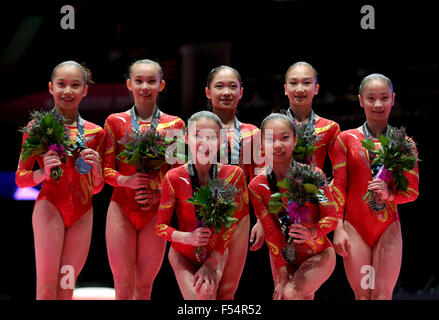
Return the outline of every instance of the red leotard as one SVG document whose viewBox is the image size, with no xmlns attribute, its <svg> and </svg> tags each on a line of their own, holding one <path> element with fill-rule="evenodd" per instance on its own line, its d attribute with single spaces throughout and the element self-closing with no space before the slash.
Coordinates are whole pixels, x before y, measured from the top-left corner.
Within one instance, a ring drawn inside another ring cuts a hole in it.
<svg viewBox="0 0 439 320">
<path fill-rule="evenodd" d="M 319 149 L 316 149 L 312 159 L 312 164 L 323 170 L 323 168 L 326 157 L 327 152 L 332 162 L 333 157 L 332 152 L 332 148 L 337 136 L 340 132 L 340 128 L 338 124 L 331 120 L 320 117 L 316 120 L 314 133 L 321 139 L 314 145 Z"/>
<path fill-rule="evenodd" d="M 418 195 L 418 181 L 419 179 L 417 163 L 414 169 L 404 174 L 409 182 L 407 192 L 397 191 L 394 184 L 390 185 L 395 197 L 393 201 L 387 201 L 386 207 L 382 211 L 376 212 L 372 210 L 366 202 L 361 200 L 367 191 L 368 182 L 373 180 L 370 166 L 368 150 L 362 147 L 361 140 L 365 139 L 364 134 L 357 129 L 352 129 L 343 132 L 339 135 L 334 145 L 334 159 L 333 164 L 334 180 L 332 188 L 333 195 L 339 207 L 338 216 L 341 219 L 345 218 L 357 231 L 370 247 L 373 248 L 377 241 L 390 224 L 399 219 L 397 205 L 415 200 Z M 378 150 L 380 144 L 377 139 L 373 139 Z"/>
<path fill-rule="evenodd" d="M 185 201 L 193 196 L 192 186 L 189 174 L 186 165 L 172 169 L 166 173 L 162 186 L 162 194 L 159 212 L 157 218 L 156 227 L 156 231 L 159 236 L 169 241 L 172 241 L 172 233 L 177 230 L 170 226 L 174 208 L 177 216 L 179 231 L 190 232 L 195 229 L 196 217 L 194 205 Z M 225 179 L 226 183 L 234 184 L 240 191 L 235 203 L 237 207 L 234 217 L 240 220 L 249 213 L 248 202 L 248 193 L 242 168 L 231 165 L 220 165 L 218 173 L 218 178 Z M 208 256 L 211 251 L 215 250 L 222 254 L 224 253 L 231 240 L 233 233 L 239 221 L 228 229 L 222 230 L 217 235 L 212 227 L 212 235 L 208 245 Z M 195 254 L 195 246 L 187 245 L 173 242 L 171 246 L 186 257 L 195 264 L 198 264 Z"/>
<path fill-rule="evenodd" d="M 240 151 L 240 156 L 239 165 L 244 171 L 245 178 L 253 179 L 255 176 L 255 169 L 263 167 L 263 164 L 259 164 L 255 163 L 255 159 L 252 152 L 256 152 L 253 148 L 260 148 L 260 130 L 254 125 L 245 123 L 241 123 L 241 135 L 242 139 Z M 227 137 L 230 147 L 230 152 L 232 152 L 234 144 L 234 130 L 226 130 Z"/>
<path fill-rule="evenodd" d="M 91 172 L 85 174 L 81 174 L 76 171 L 74 165 L 75 158 L 67 157 L 66 163 L 62 163 L 63 174 L 57 182 L 52 178 L 49 178 L 44 181 L 40 192 L 36 200 L 36 203 L 41 200 L 46 200 L 50 202 L 57 208 L 63 219 L 65 227 L 68 228 L 88 211 L 92 206 L 92 195 L 100 192 L 103 187 L 103 183 L 93 188 Z M 36 160 L 41 168 L 44 166 L 42 157 L 32 156 L 24 163 L 20 157 L 18 168 L 16 172 L 16 184 L 21 188 L 34 186 L 33 174 L 32 170 Z M 104 130 L 99 126 L 84 120 L 84 142 L 87 147 L 96 150 L 99 154 L 101 159 L 103 158 Z M 70 129 L 70 138 L 75 143 L 78 130 L 77 127 L 66 126 Z M 23 134 L 23 141 L 28 138 L 28 134 Z"/>
<path fill-rule="evenodd" d="M 269 203 L 272 192 L 270 189 L 267 177 L 265 173 L 255 177 L 249 184 L 249 195 L 257 216 L 264 229 L 267 244 L 274 264 L 279 267 L 287 264 L 282 254 L 282 250 L 286 243 L 285 238 L 281 230 L 280 224 L 277 215 L 269 213 Z M 334 230 L 337 225 L 338 221 L 336 217 L 337 206 L 332 197 L 329 187 L 325 186 L 324 191 L 328 201 L 317 206 L 308 202 L 305 205 L 312 210 L 310 217 L 308 222 L 302 224 L 309 228 L 314 227 L 318 233 L 317 237 L 302 244 L 295 244 L 297 255 L 294 265 L 299 266 L 310 257 L 324 250 L 332 245 L 326 234 Z M 287 190 L 280 188 L 280 192 L 284 192 Z M 304 165 L 297 162 L 296 165 Z M 322 173 L 320 169 L 314 168 Z"/>
<path fill-rule="evenodd" d="M 116 156 L 125 148 L 119 141 L 131 133 L 131 116 L 124 112 L 120 113 L 112 114 L 107 118 L 105 125 L 106 138 L 105 143 L 104 166 L 104 181 L 114 187 L 113 195 L 111 200 L 116 202 L 120 205 L 131 221 L 137 231 L 141 230 L 147 222 L 151 220 L 158 211 L 159 203 L 157 203 L 148 210 L 141 210 L 140 206 L 134 199 L 137 190 L 135 190 L 117 185 L 117 178 L 121 175 L 129 176 L 134 175 L 138 169 L 134 166 L 126 164 L 116 159 Z M 185 126 L 184 122 L 180 118 L 166 114 L 161 112 L 159 122 L 157 128 L 158 133 L 166 130 L 177 129 L 184 130 Z M 150 188 L 155 189 L 160 188 L 164 175 L 168 169 L 168 165 L 166 163 L 157 174 L 155 178 L 151 183 Z M 151 122 L 140 122 L 139 124 L 142 131 L 147 130 Z"/>
</svg>

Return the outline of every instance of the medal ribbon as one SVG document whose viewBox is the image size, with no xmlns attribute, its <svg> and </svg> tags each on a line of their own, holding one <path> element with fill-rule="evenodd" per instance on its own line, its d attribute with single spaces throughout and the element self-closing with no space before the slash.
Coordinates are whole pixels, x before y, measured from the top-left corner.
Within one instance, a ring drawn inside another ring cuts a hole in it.
<svg viewBox="0 0 439 320">
<path fill-rule="evenodd" d="M 315 128 L 316 118 L 315 114 L 313 110 L 311 110 L 311 111 L 307 118 L 309 119 L 307 124 L 310 129 L 314 131 Z M 298 122 L 298 121 L 295 116 L 291 111 L 291 108 L 288 108 L 287 112 L 287 116 L 291 118 L 294 122 Z"/>
<path fill-rule="evenodd" d="M 287 243 L 290 237 L 288 234 L 289 227 L 291 224 L 291 222 L 285 210 L 285 208 L 283 208 L 278 214 L 278 219 L 281 226 L 281 229 L 283 234 L 285 238 L 285 240 Z M 274 172 L 271 168 L 267 168 L 266 174 L 270 189 L 271 193 L 275 193 L 279 192 L 279 187 L 277 186 L 277 182 L 275 177 Z"/>
<path fill-rule="evenodd" d="M 85 141 L 84 136 L 85 138 L 84 129 L 84 121 L 78 112 L 77 122 L 78 132 L 74 149 L 80 148 L 84 147 L 85 143 Z"/>
<path fill-rule="evenodd" d="M 130 111 L 132 128 L 132 132 L 133 131 L 137 133 L 140 133 L 140 127 L 137 112 L 135 105 L 130 109 Z M 160 111 L 156 105 L 150 125 L 151 126 L 147 129 L 152 131 L 156 131 L 158 124 L 160 120 Z"/>
<path fill-rule="evenodd" d="M 235 165 L 239 165 L 240 157 L 240 153 L 242 141 L 241 128 L 241 124 L 237 119 L 235 116 L 234 123 L 234 131 L 233 148 L 232 152 L 229 152 L 228 157 L 228 163 L 231 164 Z M 229 146 L 229 151 L 230 149 L 230 144 Z"/>
<path fill-rule="evenodd" d="M 78 132 L 76 138 L 76 140 L 74 145 L 75 146 L 70 148 L 72 152 L 72 153 L 76 154 L 76 160 L 74 161 L 75 169 L 78 173 L 83 174 L 89 173 L 92 168 L 92 165 L 85 162 L 79 154 L 81 150 L 87 148 L 85 144 L 84 121 L 78 112 L 77 117 L 77 128 Z"/>
</svg>

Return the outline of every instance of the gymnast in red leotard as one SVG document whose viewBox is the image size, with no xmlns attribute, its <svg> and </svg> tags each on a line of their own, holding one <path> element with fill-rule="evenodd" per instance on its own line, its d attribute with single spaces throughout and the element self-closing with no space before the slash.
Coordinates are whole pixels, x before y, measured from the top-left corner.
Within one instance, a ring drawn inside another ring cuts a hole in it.
<svg viewBox="0 0 439 320">
<path fill-rule="evenodd" d="M 339 207 L 338 216 L 339 222 L 334 234 L 334 246 L 337 253 L 343 256 L 346 274 L 357 299 L 391 299 L 393 290 L 399 275 L 402 258 L 402 238 L 397 205 L 416 200 L 418 193 L 418 170 L 417 163 L 414 170 L 404 173 L 409 182 L 406 192 L 396 191 L 394 184 L 389 184 L 378 178 L 372 178 L 370 159 L 368 151 L 362 146 L 361 141 L 367 138 L 373 139 L 377 148 L 381 145 L 378 138 L 386 131 L 389 115 L 394 103 L 395 95 L 390 79 L 380 74 L 373 74 L 364 78 L 360 86 L 359 99 L 366 116 L 366 123 L 359 128 L 343 131 L 338 137 L 334 145 L 334 158 L 333 162 L 334 178 L 332 189 L 333 195 Z M 376 202 L 383 205 L 382 211 L 375 211 L 362 199 L 367 190 L 375 191 L 376 196 Z M 369 281 L 365 281 L 365 276 L 369 276 Z"/>
<path fill-rule="evenodd" d="M 166 175 L 162 187 L 162 194 L 159 212 L 156 224 L 156 232 L 162 238 L 172 242 L 169 254 L 169 260 L 172 266 L 183 297 L 188 300 L 199 299 L 204 300 L 221 299 L 218 295 L 222 285 L 228 282 L 224 269 L 230 257 L 229 244 L 233 241 L 234 233 L 239 222 L 248 215 L 248 197 L 244 174 L 240 167 L 231 165 L 224 165 L 216 162 L 216 156 L 218 151 L 221 123 L 218 117 L 209 111 L 202 111 L 195 114 L 189 119 L 187 140 L 192 155 L 196 155 L 195 160 L 181 167 L 170 170 Z M 222 230 L 216 235 L 214 230 L 206 227 L 195 228 L 197 219 L 194 206 L 185 201 L 192 197 L 196 184 L 205 185 L 213 175 L 225 179 L 226 183 L 235 185 L 240 191 L 236 200 L 237 208 L 233 216 L 239 220 L 228 229 Z M 195 249 L 199 246 L 207 246 L 207 257 L 203 261 L 196 260 Z M 169 226 L 175 209 L 178 222 L 178 229 Z M 232 260 L 229 264 L 240 263 Z M 199 158 L 204 158 L 209 161 L 203 161 Z"/>
<path fill-rule="evenodd" d="M 318 77 L 317 72 L 311 64 L 302 61 L 292 64 L 288 69 L 284 78 L 284 94 L 288 97 L 289 105 L 287 112 L 288 116 L 297 123 L 304 123 L 314 129 L 314 133 L 320 138 L 314 146 L 319 147 L 315 151 L 310 163 L 323 170 L 328 155 L 332 163 L 332 147 L 337 136 L 340 132 L 340 127 L 336 122 L 319 116 L 315 114 L 312 108 L 313 98 L 318 94 L 320 86 L 318 83 Z M 261 229 L 259 219 L 253 230 L 258 236 L 253 246 L 255 250 L 259 249 L 263 243 L 264 236 L 263 232 L 257 231 Z M 274 270 L 273 260 L 271 261 L 272 272 Z"/>
<path fill-rule="evenodd" d="M 32 217 L 34 234 L 37 281 L 36 299 L 72 299 L 74 283 L 70 283 L 67 288 L 62 286 L 60 279 L 64 276 L 72 276 L 75 282 L 86 261 L 91 239 L 93 210 L 92 205 L 92 195 L 97 193 L 103 188 L 103 179 L 101 169 L 101 161 L 103 153 L 104 133 L 101 127 L 82 119 L 78 112 L 78 106 L 82 99 L 87 94 L 88 88 L 87 82 L 91 80 L 89 70 L 74 61 L 65 61 L 54 68 L 49 86 L 49 91 L 53 96 L 55 107 L 64 117 L 74 146 L 81 145 L 80 157 L 93 168 L 87 173 L 81 174 L 75 170 L 75 158 L 68 157 L 66 163 L 61 163 L 59 156 L 55 151 L 49 151 L 41 157 L 32 156 L 25 162 L 20 158 L 16 176 L 16 182 L 19 187 L 31 187 L 43 182 L 42 188 L 36 200 Z M 57 182 L 49 176 L 52 168 L 61 166 L 63 174 Z M 40 169 L 33 171 L 34 163 L 38 162 Z M 74 274 L 69 275 L 65 274 L 63 267 Z M 23 142 L 27 137 L 26 133 L 23 137 Z"/>
<path fill-rule="evenodd" d="M 242 123 L 237 119 L 236 114 L 238 104 L 243 94 L 243 88 L 241 82 L 241 76 L 237 70 L 228 66 L 222 65 L 211 70 L 207 78 L 207 85 L 205 90 L 212 112 L 220 118 L 223 129 L 227 137 L 227 159 L 221 159 L 221 163 L 225 163 L 240 166 L 244 171 L 244 175 L 247 183 L 257 174 L 259 169 L 264 166 L 256 161 L 255 153 L 259 152 L 260 146 L 260 132 L 258 128 L 252 124 Z M 222 285 L 218 295 L 219 299 L 232 300 L 237 289 L 244 267 L 247 255 L 249 238 L 250 216 L 246 216 L 239 222 L 232 241 L 229 248 L 230 260 L 234 264 L 227 265 L 225 269 L 225 279 L 229 279 L 229 283 Z M 249 242 L 254 242 L 252 237 Z"/>
<path fill-rule="evenodd" d="M 305 204 L 310 210 L 308 221 L 291 225 L 288 234 L 294 239 L 294 246 L 296 250 L 296 257 L 293 263 L 288 263 L 283 256 L 283 250 L 286 244 L 285 236 L 282 231 L 278 216 L 269 212 L 269 206 L 270 198 L 273 193 L 286 191 L 276 186 L 276 182 L 283 180 L 291 166 L 307 166 L 292 160 L 292 155 L 296 141 L 293 123 L 288 116 L 274 113 L 268 116 L 261 124 L 261 128 L 266 156 L 272 158 L 273 171 L 260 174 L 249 183 L 249 194 L 257 216 L 264 229 L 266 240 L 273 263 L 272 271 L 275 284 L 273 299 L 287 300 L 292 299 L 313 299 L 316 291 L 329 277 L 334 269 L 336 257 L 333 247 L 326 234 L 332 231 L 337 225 L 336 210 L 337 206 L 333 200 L 328 184 L 323 188 L 328 201 L 317 206 L 310 203 Z M 266 139 L 264 134 L 268 130 L 273 130 L 272 140 Z M 323 175 L 323 172 L 318 168 L 314 169 Z"/>
<path fill-rule="evenodd" d="M 107 215 L 106 234 L 108 256 L 113 276 L 117 299 L 125 300 L 130 299 L 150 299 L 153 282 L 161 266 L 165 250 L 166 241 L 157 237 L 154 231 L 155 220 L 159 205 L 161 184 L 165 173 L 170 168 L 168 164 L 163 165 L 160 170 L 152 170 L 147 173 L 137 172 L 137 168 L 115 159 L 123 149 L 123 140 L 134 130 L 155 130 L 159 132 L 175 129 L 176 133 L 185 127 L 184 123 L 180 118 L 166 114 L 159 110 L 156 104 L 158 95 L 165 87 L 161 65 L 151 60 L 146 59 L 134 62 L 129 68 L 129 77 L 126 81 L 127 87 L 133 94 L 135 106 L 128 111 L 109 115 L 105 123 L 106 137 L 104 159 L 104 180 L 114 188 Z M 146 205 L 141 208 L 140 204 Z"/>
<path fill-rule="evenodd" d="M 306 62 L 297 62 L 290 66 L 286 73 L 284 86 L 285 94 L 288 97 L 290 106 L 287 112 L 288 116 L 297 122 L 302 122 L 306 123 L 314 129 L 315 134 L 319 137 L 319 141 L 315 145 L 317 148 L 313 156 L 311 163 L 323 170 L 327 154 L 332 161 L 332 148 L 337 136 L 340 132 L 340 127 L 336 122 L 319 116 L 314 113 L 312 109 L 312 101 L 314 96 L 318 94 L 319 88 L 317 77 L 317 72 L 312 65 Z"/>
</svg>

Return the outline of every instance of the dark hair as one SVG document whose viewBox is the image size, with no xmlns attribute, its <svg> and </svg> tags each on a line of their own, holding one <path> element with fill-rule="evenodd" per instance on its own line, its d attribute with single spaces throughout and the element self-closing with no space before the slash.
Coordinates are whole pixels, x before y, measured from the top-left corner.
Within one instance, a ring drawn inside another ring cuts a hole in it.
<svg viewBox="0 0 439 320">
<path fill-rule="evenodd" d="M 128 68 L 128 69 L 126 77 L 129 79 L 131 75 L 132 71 L 132 67 L 137 64 L 143 63 L 148 64 L 153 64 L 157 66 L 159 70 L 160 77 L 160 81 L 163 80 L 163 71 L 161 66 L 158 62 L 148 59 L 143 59 L 141 60 L 137 60 L 132 63 Z"/>
<path fill-rule="evenodd" d="M 200 119 L 207 119 L 212 120 L 216 122 L 220 130 L 223 128 L 222 123 L 220 119 L 217 115 L 212 112 L 204 110 L 194 113 L 188 120 L 188 126 L 186 127 L 189 127 L 190 123 L 193 122 L 197 121 Z"/>
<path fill-rule="evenodd" d="M 394 91 L 393 86 L 393 85 L 390 79 L 382 74 L 378 73 L 373 73 L 363 78 L 363 79 L 360 84 L 359 89 L 359 95 L 361 95 L 365 84 L 369 81 L 372 80 L 376 80 L 378 79 L 383 81 L 387 83 L 393 94 Z"/>
<path fill-rule="evenodd" d="M 86 66 L 84 62 L 80 63 L 77 62 L 72 60 L 68 60 L 60 63 L 56 65 L 52 71 L 51 77 L 50 78 L 52 82 L 56 72 L 56 70 L 60 67 L 66 65 L 73 65 L 80 69 L 82 73 L 84 82 L 84 86 L 88 84 L 94 84 L 94 82 L 92 79 L 92 73 L 90 69 Z"/>
<path fill-rule="evenodd" d="M 241 87 L 242 85 L 242 79 L 240 74 L 236 69 L 229 66 L 223 65 L 217 67 L 212 69 L 209 73 L 207 79 L 207 87 L 209 88 L 214 78 L 219 71 L 225 70 L 229 70 L 233 72 L 236 76 L 237 77 Z"/>
<path fill-rule="evenodd" d="M 278 113 L 272 113 L 269 115 L 262 121 L 261 126 L 261 133 L 264 132 L 266 124 L 270 121 L 279 119 L 284 121 L 287 122 L 291 130 L 293 131 L 294 135 L 296 135 L 296 132 L 295 125 L 292 119 L 288 116 L 284 114 Z"/>
<path fill-rule="evenodd" d="M 291 65 L 288 69 L 286 73 L 284 78 L 285 82 L 287 81 L 287 77 L 290 70 L 297 66 L 305 66 L 309 67 L 313 70 L 314 74 L 315 82 L 318 83 L 318 74 L 316 70 L 310 63 L 302 61 L 300 61 Z"/>
</svg>

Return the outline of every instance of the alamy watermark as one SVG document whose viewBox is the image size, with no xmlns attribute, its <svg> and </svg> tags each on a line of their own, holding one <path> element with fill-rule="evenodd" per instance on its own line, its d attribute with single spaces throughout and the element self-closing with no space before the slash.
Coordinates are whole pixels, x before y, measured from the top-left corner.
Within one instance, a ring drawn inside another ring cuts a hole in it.
<svg viewBox="0 0 439 320">
<path fill-rule="evenodd" d="M 361 279 L 360 285 L 363 290 L 374 289 L 375 289 L 375 270 L 373 266 L 369 265 L 363 265 L 360 271 L 361 274 L 365 274 Z"/>
<path fill-rule="evenodd" d="M 70 265 L 63 265 L 60 270 L 60 274 L 65 274 L 60 280 L 60 287 L 65 290 L 73 290 L 75 287 L 75 274 L 74 267 Z"/>
<path fill-rule="evenodd" d="M 65 5 L 61 7 L 60 13 L 65 15 L 61 18 L 60 24 L 61 28 L 65 30 L 70 29 L 75 29 L 75 10 L 73 6 L 69 5 Z"/>
<path fill-rule="evenodd" d="M 186 144 L 184 141 L 185 131 L 178 129 L 167 130 L 165 134 L 166 138 L 171 139 L 176 139 L 178 140 L 167 147 L 166 154 L 166 160 L 169 165 L 179 164 L 183 164 L 188 160 L 195 163 L 206 164 L 219 162 L 223 164 L 242 165 L 248 165 L 253 164 L 259 167 L 268 167 L 272 168 L 272 152 L 273 130 L 269 129 L 264 131 L 264 140 L 262 144 L 262 139 L 260 134 L 254 134 L 250 139 L 251 132 L 246 130 L 241 131 L 243 136 L 248 136 L 248 138 L 241 138 L 239 145 L 236 145 L 233 139 L 230 144 L 227 138 L 227 129 L 221 129 L 218 137 L 218 131 L 211 129 L 205 129 L 197 130 L 196 125 L 189 127 L 187 134 L 187 143 L 190 147 L 186 149 Z M 239 158 L 233 157 L 229 163 L 229 153 L 234 151 L 235 148 L 239 148 Z M 191 150 L 197 153 L 191 152 L 190 144 L 197 144 L 196 150 Z M 265 146 L 265 155 L 262 151 L 261 145 Z"/>
<path fill-rule="evenodd" d="M 360 13 L 365 15 L 360 19 L 360 24 L 361 28 L 365 30 L 370 29 L 375 29 L 375 10 L 373 6 L 371 5 L 363 5 L 361 8 Z"/>
</svg>

